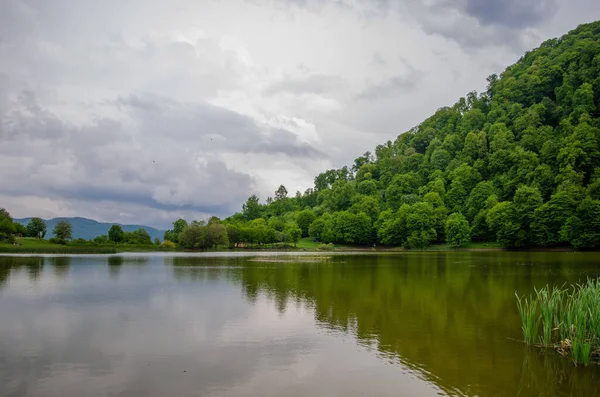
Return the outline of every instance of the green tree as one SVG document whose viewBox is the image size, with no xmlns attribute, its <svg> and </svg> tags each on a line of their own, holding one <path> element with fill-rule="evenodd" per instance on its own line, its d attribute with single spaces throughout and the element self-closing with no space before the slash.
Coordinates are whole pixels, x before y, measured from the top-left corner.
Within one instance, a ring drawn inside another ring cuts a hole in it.
<svg viewBox="0 0 600 397">
<path fill-rule="evenodd" d="M 206 240 L 205 245 L 210 248 L 215 248 L 219 246 L 226 246 L 229 244 L 229 240 L 226 226 L 220 223 L 213 222 L 206 225 Z"/>
<path fill-rule="evenodd" d="M 207 228 L 197 223 L 193 223 L 190 225 L 186 226 L 183 230 L 179 235 L 179 244 L 183 247 L 187 249 L 201 249 L 206 248 L 206 240 Z"/>
<path fill-rule="evenodd" d="M 68 221 L 62 220 L 55 225 L 53 229 L 53 233 L 56 237 L 62 244 L 66 243 L 66 239 L 67 240 L 72 238 L 72 225 Z"/>
<path fill-rule="evenodd" d="M 284 185 L 280 185 L 276 191 L 275 192 L 275 200 L 281 200 L 287 198 L 288 192 Z"/>
<path fill-rule="evenodd" d="M 355 214 L 349 211 L 345 211 L 334 214 L 333 228 L 333 232 L 335 236 L 335 242 L 346 244 L 366 245 L 372 242 L 373 232 L 372 234 L 371 218 L 367 215 L 361 212 L 362 213 Z"/>
<path fill-rule="evenodd" d="M 316 214 L 312 210 L 306 209 L 298 213 L 296 221 L 302 232 L 302 236 L 305 237 L 309 235 L 309 230 L 310 226 L 316 218 Z"/>
<path fill-rule="evenodd" d="M 568 219 L 574 215 L 577 208 L 585 196 L 584 189 L 571 186 L 554 194 L 549 201 L 535 209 L 531 226 L 533 241 L 537 244 L 543 246 L 549 246 L 568 243 L 569 239 L 563 229 Z"/>
<path fill-rule="evenodd" d="M 248 222 L 261 217 L 261 208 L 259 202 L 259 198 L 255 195 L 251 195 L 243 206 L 242 211 L 244 217 Z"/>
<path fill-rule="evenodd" d="M 108 235 L 108 239 L 114 243 L 120 243 L 124 242 L 125 238 L 125 233 L 120 225 L 115 224 L 110 227 L 110 228 L 107 235 Z"/>
<path fill-rule="evenodd" d="M 285 226 L 287 227 L 284 229 L 284 233 L 288 235 L 290 239 L 290 241 L 294 243 L 295 247 L 302 234 L 302 231 L 298 225 L 294 223 L 292 223 Z"/>
<path fill-rule="evenodd" d="M 326 226 L 326 219 L 322 217 L 320 217 L 314 220 L 309 228 L 309 236 L 319 241 L 323 239 L 322 238 L 323 232 Z"/>
<path fill-rule="evenodd" d="M 151 237 L 147 231 L 142 228 L 141 228 L 129 233 L 125 233 L 124 238 L 125 242 L 129 244 L 136 245 L 151 245 L 152 241 Z"/>
<path fill-rule="evenodd" d="M 516 219 L 515 212 L 512 202 L 505 201 L 497 204 L 488 211 L 486 219 L 490 229 L 496 236 L 496 241 L 504 247 L 516 247 L 520 245 L 519 237 L 520 227 L 520 222 L 515 222 Z"/>
<path fill-rule="evenodd" d="M 425 248 L 438 237 L 435 228 L 435 216 L 433 206 L 429 203 L 421 202 L 415 204 L 410 208 L 410 212 L 406 218 L 406 224 L 408 236 L 404 244 L 408 248 Z"/>
<path fill-rule="evenodd" d="M 42 219 L 38 217 L 34 217 L 29 222 L 26 227 L 26 234 L 30 237 L 35 237 L 44 238 L 47 230 L 46 224 Z"/>
<path fill-rule="evenodd" d="M 565 236 L 575 248 L 588 249 L 595 249 L 600 248 L 600 201 L 592 199 L 588 197 L 581 202 L 576 211 L 575 215 L 567 219 L 564 230 Z"/>
<path fill-rule="evenodd" d="M 460 213 L 452 213 L 447 219 L 445 225 L 445 231 L 446 241 L 450 244 L 458 247 L 462 244 L 466 244 L 470 242 L 470 230 L 468 222 L 464 216 Z"/>
</svg>

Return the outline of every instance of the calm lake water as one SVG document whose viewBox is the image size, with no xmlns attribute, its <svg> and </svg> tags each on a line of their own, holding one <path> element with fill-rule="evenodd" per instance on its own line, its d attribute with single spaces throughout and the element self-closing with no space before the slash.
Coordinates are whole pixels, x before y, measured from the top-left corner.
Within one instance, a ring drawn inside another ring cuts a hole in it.
<svg viewBox="0 0 600 397">
<path fill-rule="evenodd" d="M 600 366 L 578 367 L 553 352 L 523 346 L 514 295 L 532 292 L 534 286 L 572 284 L 600 274 L 600 254 L 583 253 L 528 253 L 466 252 L 448 253 L 277 256 L 211 255 L 184 256 L 144 255 L 68 257 L 0 257 L 0 396 L 17 396 L 425 396 L 450 395 L 479 396 L 600 396 Z"/>
</svg>

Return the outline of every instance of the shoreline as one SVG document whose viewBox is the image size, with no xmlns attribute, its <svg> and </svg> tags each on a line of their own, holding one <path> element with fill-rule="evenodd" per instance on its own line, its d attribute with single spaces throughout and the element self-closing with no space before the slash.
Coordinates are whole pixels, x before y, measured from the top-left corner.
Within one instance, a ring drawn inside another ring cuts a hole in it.
<svg viewBox="0 0 600 397">
<path fill-rule="evenodd" d="M 342 247 L 325 250 L 314 248 L 245 248 L 200 250 L 178 249 L 161 249 L 136 247 L 129 249 L 125 247 L 100 247 L 62 246 L 54 248 L 38 247 L 34 248 L 9 246 L 5 247 L 0 246 L 0 255 L 4 256 L 17 255 L 57 254 L 72 255 L 84 255 L 97 254 L 111 255 L 143 253 L 157 253 L 166 254 L 171 253 L 180 254 L 215 253 L 270 252 L 292 253 L 296 252 L 301 253 L 309 252 L 318 253 L 419 253 L 446 252 L 594 252 L 592 251 L 580 251 L 567 247 L 542 248 L 538 247 L 526 249 L 507 249 L 495 246 L 485 247 L 457 247 L 433 246 L 423 249 L 407 249 L 399 247 Z"/>
</svg>

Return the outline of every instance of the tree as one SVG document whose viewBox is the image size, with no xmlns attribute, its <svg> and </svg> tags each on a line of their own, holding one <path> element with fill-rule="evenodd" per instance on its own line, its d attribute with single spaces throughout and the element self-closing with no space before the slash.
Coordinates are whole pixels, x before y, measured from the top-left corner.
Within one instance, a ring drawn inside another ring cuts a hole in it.
<svg viewBox="0 0 600 397">
<path fill-rule="evenodd" d="M 515 211 L 512 202 L 505 201 L 497 204 L 488 211 L 486 219 L 490 229 L 495 235 L 498 243 L 507 248 L 520 246 L 519 234 L 520 230 L 520 222 L 515 222 Z"/>
<path fill-rule="evenodd" d="M 326 225 L 326 221 L 323 217 L 319 217 L 313 221 L 309 228 L 309 236 L 312 237 L 317 240 L 321 240 L 322 239 L 323 229 L 324 231 Z"/>
<path fill-rule="evenodd" d="M 125 233 L 124 239 L 128 244 L 137 245 L 151 245 L 152 241 L 151 237 L 147 231 L 142 228 L 141 228 L 129 233 Z"/>
<path fill-rule="evenodd" d="M 292 224 L 288 224 L 284 230 L 284 233 L 288 235 L 290 239 L 290 241 L 294 243 L 295 247 L 302 234 L 302 231 L 298 225 L 294 223 L 290 223 Z"/>
<path fill-rule="evenodd" d="M 9 212 L 4 208 L 0 208 L 0 220 L 4 219 L 8 219 L 12 221 L 12 218 Z"/>
<path fill-rule="evenodd" d="M 0 241 L 14 242 L 14 237 L 13 235 L 16 231 L 14 223 L 13 224 L 12 219 L 9 214 L 5 210 L 5 213 L 0 212 Z"/>
<path fill-rule="evenodd" d="M 44 238 L 46 233 L 47 228 L 45 223 L 42 219 L 38 217 L 34 217 L 29 222 L 26 227 L 26 234 L 30 237 L 35 237 Z"/>
<path fill-rule="evenodd" d="M 186 226 L 183 230 L 179 235 L 179 244 L 185 248 L 189 249 L 200 248 L 205 248 L 207 228 L 198 224 L 191 223 L 193 224 Z"/>
<path fill-rule="evenodd" d="M 275 192 L 275 200 L 281 200 L 287 198 L 288 192 L 284 185 L 280 185 L 276 191 Z"/>
<path fill-rule="evenodd" d="M 578 206 L 586 195 L 583 189 L 571 186 L 554 194 L 549 201 L 535 209 L 531 226 L 533 242 L 542 246 L 550 246 L 568 242 L 570 240 L 563 231 L 567 221 L 570 217 L 574 216 Z"/>
<path fill-rule="evenodd" d="M 214 248 L 220 246 L 227 246 L 229 243 L 228 235 L 226 227 L 222 223 L 213 222 L 206 225 L 206 241 L 204 245 L 210 248 Z"/>
<path fill-rule="evenodd" d="M 600 248 L 600 201 L 592 199 L 588 197 L 581 202 L 576 211 L 575 215 L 567 219 L 564 231 L 565 236 L 575 248 L 588 249 L 595 249 Z"/>
<path fill-rule="evenodd" d="M 406 218 L 406 225 L 408 236 L 404 244 L 405 247 L 410 248 L 425 248 L 438 237 L 435 228 L 435 218 L 433 206 L 429 203 L 421 202 L 411 206 L 410 211 Z"/>
<path fill-rule="evenodd" d="M 110 241 L 107 235 L 102 235 L 95 237 L 93 240 L 94 243 L 100 245 L 108 244 Z"/>
<path fill-rule="evenodd" d="M 179 219 L 173 223 L 173 228 L 164 232 L 164 240 L 175 242 L 179 242 L 179 236 L 188 225 L 187 221 L 181 218 Z"/>
<path fill-rule="evenodd" d="M 311 210 L 307 209 L 300 212 L 297 217 L 296 221 L 302 232 L 302 236 L 305 237 L 309 235 L 309 228 L 310 226 L 316 218 L 315 213 Z"/>
<path fill-rule="evenodd" d="M 248 222 L 261 217 L 261 210 L 259 202 L 259 198 L 255 195 L 251 195 L 243 206 L 242 211 L 244 217 Z"/>
<path fill-rule="evenodd" d="M 108 232 L 108 239 L 113 242 L 116 243 L 120 243 L 124 241 L 125 239 L 125 234 L 121 226 L 119 225 L 113 224 L 115 225 L 112 225 Z"/>
<path fill-rule="evenodd" d="M 445 231 L 446 241 L 450 244 L 458 247 L 462 244 L 470 243 L 470 230 L 468 222 L 464 216 L 460 213 L 452 213 L 447 219 L 445 225 Z"/>
<path fill-rule="evenodd" d="M 53 233 L 60 242 L 60 243 L 65 244 L 67 239 L 72 239 L 72 225 L 68 221 L 62 220 L 55 225 L 53 229 Z"/>
</svg>

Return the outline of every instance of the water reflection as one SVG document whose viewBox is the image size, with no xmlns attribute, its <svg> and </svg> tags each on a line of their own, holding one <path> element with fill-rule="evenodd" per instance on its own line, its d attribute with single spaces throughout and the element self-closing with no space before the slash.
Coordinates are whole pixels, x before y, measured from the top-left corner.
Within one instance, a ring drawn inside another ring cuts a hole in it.
<svg viewBox="0 0 600 397">
<path fill-rule="evenodd" d="M 59 278 L 64 279 L 68 276 L 71 265 L 72 259 L 71 257 L 52 257 L 48 259 L 50 264 L 54 269 L 54 274 Z M 43 260 L 45 258 L 39 258 Z"/>
<path fill-rule="evenodd" d="M 524 293 L 547 283 L 553 284 L 574 283 L 600 273 L 592 255 L 563 253 L 507 253 L 503 255 L 474 253 L 449 254 L 434 253 L 385 256 L 335 257 L 326 264 L 285 261 L 280 264 L 225 262 L 217 273 L 218 260 L 203 264 L 201 259 L 186 260 L 182 258 L 173 259 L 174 271 L 180 279 L 184 274 L 196 280 L 212 274 L 223 274 L 240 284 L 248 301 L 255 302 L 258 296 L 266 295 L 281 315 L 288 307 L 300 304 L 313 308 L 316 322 L 323 328 L 353 334 L 361 345 L 374 348 L 382 359 L 396 360 L 408 367 L 419 370 L 424 378 L 437 384 L 449 394 L 480 395 L 567 395 L 575 387 L 586 395 L 595 395 L 599 392 L 592 385 L 600 380 L 597 368 L 574 368 L 569 360 L 557 357 L 553 352 L 540 356 L 539 351 L 526 349 L 520 342 L 520 324 L 515 307 L 514 291 Z"/>
<path fill-rule="evenodd" d="M 536 286 L 577 282 L 600 273 L 596 254 L 474 253 L 453 254 L 431 253 L 414 254 L 267 258 L 211 256 L 175 257 L 137 255 L 74 257 L 0 257 L 0 395 L 39 396 L 127 396 L 202 395 L 212 396 L 401 395 L 536 396 L 599 395 L 600 373 L 598 367 L 581 368 L 549 351 L 527 348 L 521 342 L 513 292 L 527 293 Z"/>
<path fill-rule="evenodd" d="M 0 258 L 0 288 L 2 288 L 9 280 L 12 273 L 24 271 L 28 274 L 30 281 L 34 281 L 39 278 L 43 270 L 45 258 L 41 257 L 12 257 L 9 256 Z"/>
</svg>

